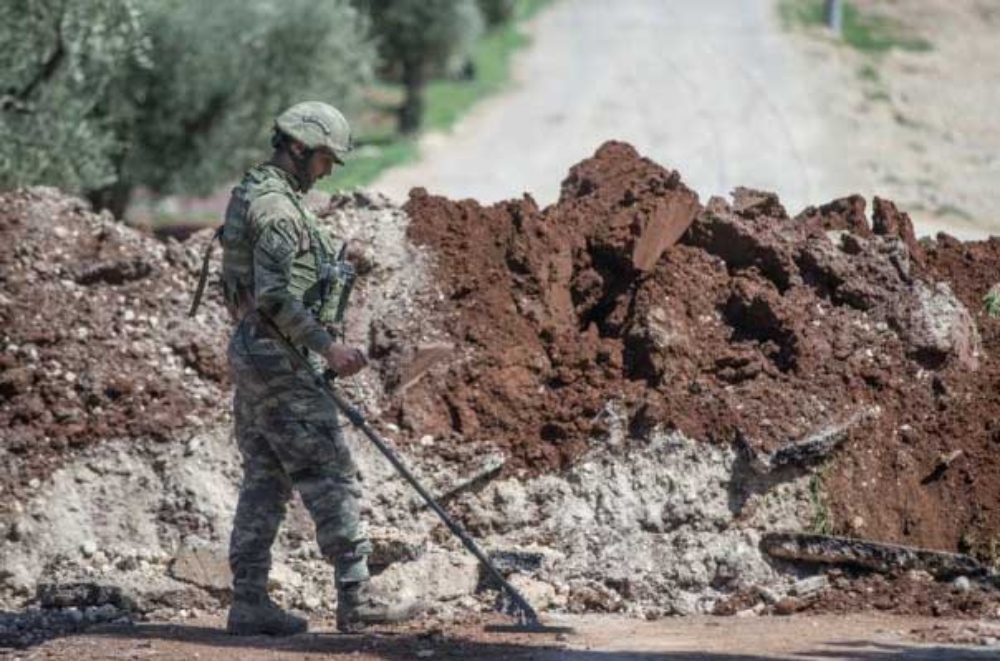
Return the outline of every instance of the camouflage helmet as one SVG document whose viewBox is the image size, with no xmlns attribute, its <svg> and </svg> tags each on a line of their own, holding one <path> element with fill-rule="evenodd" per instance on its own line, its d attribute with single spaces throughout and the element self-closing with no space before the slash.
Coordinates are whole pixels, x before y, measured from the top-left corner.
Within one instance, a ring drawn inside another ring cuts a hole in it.
<svg viewBox="0 0 1000 661">
<path fill-rule="evenodd" d="M 307 101 L 295 105 L 281 113 L 275 121 L 275 129 L 300 142 L 310 149 L 326 149 L 331 152 L 337 162 L 343 164 L 343 158 L 352 148 L 351 130 L 348 123 L 341 112 L 331 105 L 316 101 Z"/>
</svg>

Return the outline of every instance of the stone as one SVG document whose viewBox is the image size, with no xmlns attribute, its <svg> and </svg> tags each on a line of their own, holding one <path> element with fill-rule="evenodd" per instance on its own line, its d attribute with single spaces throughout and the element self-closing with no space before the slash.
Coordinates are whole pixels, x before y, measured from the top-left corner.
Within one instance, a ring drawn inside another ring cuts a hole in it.
<svg viewBox="0 0 1000 661">
<path fill-rule="evenodd" d="M 555 589 L 551 584 L 518 574 L 510 577 L 507 581 L 537 610 L 545 610 L 552 606 L 557 598 Z"/>
<path fill-rule="evenodd" d="M 302 575 L 283 563 L 275 562 L 272 566 L 268 579 L 269 586 L 275 589 L 282 590 L 292 590 L 301 588 L 303 582 Z"/>
<path fill-rule="evenodd" d="M 784 598 L 777 603 L 774 608 L 775 615 L 791 615 L 798 612 L 804 608 L 806 604 L 802 599 L 790 596 Z"/>
<path fill-rule="evenodd" d="M 803 579 L 793 584 L 789 591 L 790 595 L 801 597 L 806 597 L 820 592 L 829 587 L 829 579 L 824 575 L 819 575 Z"/>
<path fill-rule="evenodd" d="M 106 613 L 123 611 L 130 612 L 135 610 L 135 601 L 119 586 L 85 582 L 73 583 L 40 583 L 37 588 L 36 597 L 42 608 L 51 609 L 77 608 L 84 610 L 84 614 Z"/>
<path fill-rule="evenodd" d="M 380 570 L 394 563 L 401 562 L 407 562 L 416 560 L 426 551 L 426 542 L 416 535 L 402 533 L 398 529 L 380 528 L 370 528 L 368 537 L 372 545 L 372 552 L 369 557 L 369 565 L 374 569 Z"/>
<path fill-rule="evenodd" d="M 972 587 L 971 582 L 968 577 L 964 576 L 956 577 L 952 583 L 953 588 L 957 591 L 963 593 L 967 593 L 971 591 Z"/>
<path fill-rule="evenodd" d="M 947 282 L 930 286 L 918 281 L 915 285 L 918 304 L 913 310 L 906 328 L 907 339 L 912 346 L 918 360 L 928 368 L 938 368 L 950 359 L 956 361 L 963 369 L 978 370 L 982 344 L 975 321 L 969 311 L 955 296 Z"/>
<path fill-rule="evenodd" d="M 205 545 L 185 544 L 179 550 L 170 562 L 168 568 L 168 575 L 177 580 L 194 585 L 213 592 L 223 592 L 229 590 L 232 582 L 232 574 L 229 566 L 227 552 L 220 548 Z"/>
</svg>

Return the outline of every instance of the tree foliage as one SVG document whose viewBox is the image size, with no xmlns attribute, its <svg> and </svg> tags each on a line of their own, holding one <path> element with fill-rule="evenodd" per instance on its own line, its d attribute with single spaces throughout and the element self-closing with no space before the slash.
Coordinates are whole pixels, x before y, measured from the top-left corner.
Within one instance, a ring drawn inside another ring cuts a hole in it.
<svg viewBox="0 0 1000 661">
<path fill-rule="evenodd" d="M 476 0 L 357 0 L 357 4 L 367 10 L 371 17 L 381 56 L 388 67 L 398 71 L 406 91 L 406 98 L 400 112 L 400 131 L 411 132 L 419 128 L 422 120 L 424 87 L 431 72 L 467 58 L 483 27 L 483 19 Z"/>
<path fill-rule="evenodd" d="M 501 25 L 510 21 L 514 16 L 516 8 L 516 0 L 478 0 L 479 7 L 487 26 L 494 27 Z"/>
<path fill-rule="evenodd" d="M 194 0 L 149 1 L 147 21 L 154 67 L 137 71 L 125 107 L 136 109 L 126 122 L 132 148 L 125 155 L 122 166 L 123 180 L 142 184 L 161 192 L 206 192 L 260 154 L 270 132 L 272 118 L 291 103 L 314 98 L 332 103 L 345 110 L 356 107 L 361 86 L 370 79 L 375 58 L 374 46 L 368 41 L 366 20 L 345 0 L 214 0 L 210 4 Z"/>
<path fill-rule="evenodd" d="M 346 0 L 133 0 L 7 0 L 13 3 L 13 20 L 0 25 L 3 123 L 0 127 L 0 181 L 4 186 L 45 183 L 88 193 L 95 202 L 120 214 L 133 188 L 140 184 L 160 193 L 204 193 L 232 178 L 266 146 L 272 118 L 287 105 L 314 97 L 350 111 L 359 99 L 360 87 L 370 79 L 377 53 L 369 40 L 367 19 Z"/>
<path fill-rule="evenodd" d="M 116 176 L 111 154 L 120 147 L 107 113 L 110 90 L 121 84 L 128 71 L 147 68 L 149 43 L 143 32 L 135 0 L 97 0 L 74 2 L 67 0 L 6 0 L 5 17 L 0 23 L 0 187 L 7 188 L 42 182 L 78 191 L 110 184 Z"/>
</svg>

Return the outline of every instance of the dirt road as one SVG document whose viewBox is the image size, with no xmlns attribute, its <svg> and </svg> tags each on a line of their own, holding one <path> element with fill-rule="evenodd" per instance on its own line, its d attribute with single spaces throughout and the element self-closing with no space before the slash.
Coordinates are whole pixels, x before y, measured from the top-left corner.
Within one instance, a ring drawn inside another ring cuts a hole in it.
<svg viewBox="0 0 1000 661">
<path fill-rule="evenodd" d="M 810 75 L 806 61 L 782 32 L 772 1 L 692 0 L 623 0 L 614 4 L 592 0 L 560 0 L 529 27 L 534 44 L 516 65 L 516 90 L 479 107 L 449 135 L 431 135 L 424 142 L 420 163 L 390 171 L 372 186 L 402 200 L 411 186 L 421 185 L 451 197 L 474 197 L 485 203 L 531 192 L 541 204 L 555 201 L 560 180 L 570 165 L 592 154 L 601 142 L 613 138 L 630 142 L 643 154 L 680 171 L 689 185 L 704 196 L 728 193 L 736 184 L 776 190 L 791 209 L 848 192 L 842 167 L 809 90 L 823 82 Z"/>
<path fill-rule="evenodd" d="M 429 629 L 397 630 L 365 635 L 341 636 L 319 622 L 314 633 L 278 640 L 261 637 L 235 639 L 222 633 L 218 619 L 176 623 L 141 624 L 133 628 L 120 627 L 52 641 L 33 649 L 9 653 L 8 659 L 156 659 L 160 661 L 188 661 L 192 659 L 234 660 L 351 659 L 356 661 L 418 659 L 530 659 L 537 661 L 762 661 L 776 659 L 811 659 L 883 661 L 984 661 L 997 658 L 1000 648 L 974 641 L 976 646 L 914 642 L 926 632 L 965 628 L 958 623 L 869 615 L 857 615 L 848 617 L 734 618 L 692 618 L 644 622 L 613 616 L 593 616 L 563 620 L 577 630 L 572 635 L 485 633 L 480 622 Z"/>
<path fill-rule="evenodd" d="M 400 201 L 414 185 L 455 198 L 472 197 L 486 203 L 530 192 L 542 205 L 554 201 L 567 167 L 592 153 L 607 138 L 624 140 L 661 164 L 680 170 L 686 182 L 706 199 L 741 185 L 776 191 L 791 213 L 848 194 L 890 197 L 913 216 L 919 234 L 944 230 L 962 238 L 981 238 L 1000 229 L 997 207 L 1000 133 L 986 117 L 1000 102 L 1000 67 L 996 67 L 995 13 L 987 13 L 973 0 L 953 3 L 934 0 L 927 16 L 912 17 L 892 3 L 873 3 L 915 22 L 913 28 L 933 43 L 931 52 L 909 54 L 894 51 L 874 61 L 817 33 L 789 33 L 781 27 L 775 0 L 621 0 L 612 4 L 595 0 L 559 0 L 528 26 L 534 45 L 522 54 L 515 68 L 516 89 L 481 105 L 449 134 L 428 135 L 422 143 L 422 161 L 388 172 L 372 185 Z M 858 71 L 877 71 L 875 81 L 862 79 Z"/>
</svg>

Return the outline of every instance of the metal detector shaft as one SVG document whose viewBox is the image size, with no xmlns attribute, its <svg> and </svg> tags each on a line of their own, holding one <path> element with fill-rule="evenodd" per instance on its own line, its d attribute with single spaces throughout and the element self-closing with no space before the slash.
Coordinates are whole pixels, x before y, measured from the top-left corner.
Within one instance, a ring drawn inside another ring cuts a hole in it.
<svg viewBox="0 0 1000 661">
<path fill-rule="evenodd" d="M 469 535 L 447 513 L 434 499 L 409 470 L 391 446 L 372 429 L 362 414 L 339 394 L 327 381 L 324 377 L 316 372 L 306 359 L 279 330 L 272 320 L 261 315 L 285 344 L 301 367 L 313 376 L 317 385 L 345 415 L 353 425 L 360 429 L 388 460 L 402 477 L 417 491 L 427 504 L 434 511 L 450 530 L 479 561 L 508 594 L 513 601 L 520 619 L 528 624 L 537 625 L 539 621 L 537 613 L 518 590 L 511 585 Z"/>
<path fill-rule="evenodd" d="M 503 576 L 486 555 L 462 527 L 454 521 L 426 490 L 408 469 L 393 449 L 370 426 L 360 412 L 351 405 L 324 380 L 321 385 L 348 419 L 369 438 L 400 474 L 420 495 L 431 509 L 435 512 L 450 530 L 489 572 L 492 577 L 504 588 L 515 603 L 521 618 L 532 624 L 538 623 L 537 613 L 522 595 Z"/>
</svg>

